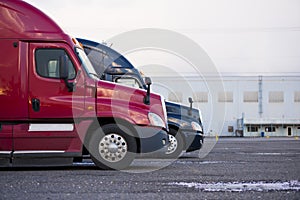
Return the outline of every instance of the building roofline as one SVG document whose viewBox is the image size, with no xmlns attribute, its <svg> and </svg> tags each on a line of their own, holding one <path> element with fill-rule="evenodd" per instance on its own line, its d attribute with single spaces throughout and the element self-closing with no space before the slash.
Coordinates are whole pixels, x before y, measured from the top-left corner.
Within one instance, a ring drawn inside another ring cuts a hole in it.
<svg viewBox="0 0 300 200">
<path fill-rule="evenodd" d="M 300 119 L 294 119 L 278 118 L 267 118 L 255 119 L 245 118 L 243 122 L 245 126 L 246 125 L 254 125 L 271 124 L 278 125 L 287 124 L 300 125 Z"/>
<path fill-rule="evenodd" d="M 151 74 L 151 76 L 154 80 L 156 78 L 168 80 L 183 80 L 181 79 L 192 81 L 210 81 L 208 80 L 215 81 L 257 81 L 260 79 L 264 81 L 282 81 L 286 80 L 291 81 L 300 81 L 300 73 L 287 74 L 283 74 L 269 75 L 268 76 L 264 75 L 250 75 L 242 74 L 244 75 L 238 74 L 218 74 L 220 75 L 214 74 L 193 74 L 189 73 L 189 74 L 185 73 L 181 73 L 178 77 L 178 75 L 166 74 L 155 75 Z"/>
</svg>

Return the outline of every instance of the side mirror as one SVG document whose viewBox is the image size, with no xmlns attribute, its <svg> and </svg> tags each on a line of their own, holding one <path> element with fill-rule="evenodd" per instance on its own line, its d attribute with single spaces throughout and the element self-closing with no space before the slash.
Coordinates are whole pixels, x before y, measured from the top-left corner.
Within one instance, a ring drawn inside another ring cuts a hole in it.
<svg viewBox="0 0 300 200">
<path fill-rule="evenodd" d="M 144 103 L 148 105 L 150 104 L 150 86 L 152 83 L 152 81 L 150 77 L 145 77 L 145 83 L 147 86 L 147 93 L 144 99 Z"/>
<path fill-rule="evenodd" d="M 148 86 L 152 84 L 152 81 L 150 77 L 145 77 L 145 84 Z"/>
<path fill-rule="evenodd" d="M 192 115 L 192 107 L 193 101 L 192 97 L 189 97 L 188 100 L 190 104 L 190 109 L 189 107 L 188 115 Z"/>
<path fill-rule="evenodd" d="M 69 92 L 73 92 L 75 88 L 75 85 L 73 83 L 69 82 L 68 81 L 69 73 L 69 69 L 67 61 L 68 59 L 67 55 L 63 55 L 58 59 L 60 59 L 59 68 L 60 78 L 64 80 L 65 84 L 68 89 Z"/>
</svg>

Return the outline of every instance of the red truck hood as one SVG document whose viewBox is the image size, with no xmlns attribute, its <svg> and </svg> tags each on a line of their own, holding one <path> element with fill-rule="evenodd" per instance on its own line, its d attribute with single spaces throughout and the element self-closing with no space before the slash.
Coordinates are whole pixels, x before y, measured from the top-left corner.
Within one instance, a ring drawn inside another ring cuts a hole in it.
<svg viewBox="0 0 300 200">
<path fill-rule="evenodd" d="M 102 117 L 114 116 L 114 118 L 120 118 L 128 121 L 134 124 L 143 125 L 150 125 L 148 117 L 148 113 L 152 112 L 160 116 L 164 120 L 165 118 L 163 109 L 161 96 L 156 94 L 151 93 L 150 98 L 150 104 L 148 105 L 144 104 L 144 99 L 146 95 L 146 91 L 141 89 L 137 89 L 118 84 L 113 83 L 106 81 L 99 81 L 97 84 L 97 91 L 96 93 L 97 97 L 96 102 L 97 110 L 96 108 L 97 116 Z"/>
</svg>

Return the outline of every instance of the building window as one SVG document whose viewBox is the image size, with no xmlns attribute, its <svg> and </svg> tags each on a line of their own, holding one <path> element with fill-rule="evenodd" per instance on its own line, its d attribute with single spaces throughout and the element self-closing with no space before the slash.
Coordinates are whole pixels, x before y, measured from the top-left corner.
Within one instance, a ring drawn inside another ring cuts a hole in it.
<svg viewBox="0 0 300 200">
<path fill-rule="evenodd" d="M 296 91 L 294 94 L 294 102 L 295 102 L 299 103 L 300 101 L 300 91 Z"/>
<path fill-rule="evenodd" d="M 233 132 L 234 128 L 233 126 L 228 126 L 228 132 Z"/>
<path fill-rule="evenodd" d="M 178 102 L 182 102 L 183 94 L 180 92 L 171 92 L 170 94 L 169 92 L 168 99 L 169 101 Z"/>
<path fill-rule="evenodd" d="M 208 93 L 206 92 L 195 92 L 193 95 L 193 99 L 195 102 L 206 103 L 208 102 Z"/>
<path fill-rule="evenodd" d="M 250 132 L 258 132 L 259 128 L 258 126 L 249 126 L 248 128 L 247 126 L 247 131 Z"/>
<path fill-rule="evenodd" d="M 257 92 L 247 91 L 249 92 L 244 92 L 243 97 L 243 101 L 247 103 L 258 102 L 258 92 Z"/>
<path fill-rule="evenodd" d="M 273 126 L 269 126 L 265 127 L 265 132 L 276 132 L 276 128 Z"/>
<path fill-rule="evenodd" d="M 218 102 L 233 102 L 233 92 L 219 92 L 218 95 Z"/>
<path fill-rule="evenodd" d="M 269 103 L 280 103 L 284 102 L 284 95 L 283 91 L 270 91 L 269 94 Z"/>
</svg>

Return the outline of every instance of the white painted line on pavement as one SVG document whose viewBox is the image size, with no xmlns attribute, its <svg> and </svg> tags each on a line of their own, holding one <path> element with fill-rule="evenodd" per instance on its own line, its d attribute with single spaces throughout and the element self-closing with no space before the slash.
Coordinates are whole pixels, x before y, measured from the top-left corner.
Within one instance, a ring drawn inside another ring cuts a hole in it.
<svg viewBox="0 0 300 200">
<path fill-rule="evenodd" d="M 299 191 L 300 189 L 300 182 L 297 180 L 290 180 L 292 181 L 280 182 L 266 182 L 262 181 L 256 182 L 227 182 L 205 183 L 189 182 L 191 183 L 185 182 L 174 182 L 167 184 L 170 185 L 174 185 L 187 187 L 191 188 L 192 187 L 199 189 L 203 191 L 207 191 L 212 192 L 210 191 L 221 192 L 227 192 L 225 191 L 232 192 L 254 191 L 285 191 L 290 190 Z"/>
</svg>

